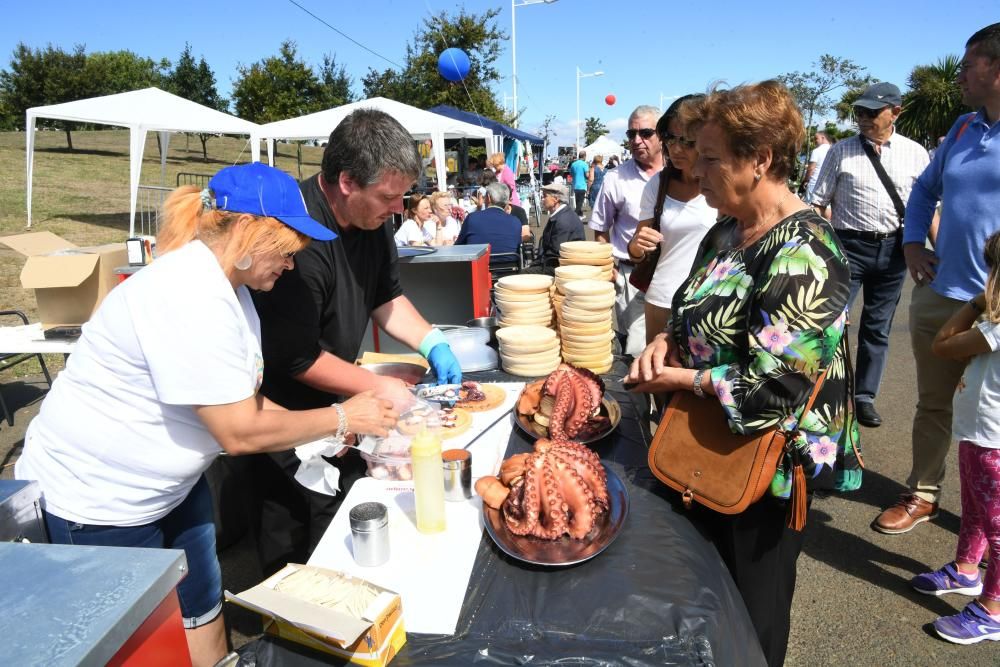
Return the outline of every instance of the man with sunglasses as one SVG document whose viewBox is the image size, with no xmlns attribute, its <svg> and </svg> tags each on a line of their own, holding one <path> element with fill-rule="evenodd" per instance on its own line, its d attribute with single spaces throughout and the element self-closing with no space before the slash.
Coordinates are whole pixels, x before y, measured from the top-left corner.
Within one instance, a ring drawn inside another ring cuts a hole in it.
<svg viewBox="0 0 1000 667">
<path fill-rule="evenodd" d="M 651 177 L 664 167 L 663 146 L 654 129 L 661 112 L 654 106 L 638 106 L 630 116 L 626 133 L 632 157 L 617 168 L 606 173 L 602 188 L 595 201 L 588 226 L 595 231 L 595 238 L 600 241 L 611 243 L 616 264 L 614 275 L 616 294 L 615 310 L 618 334 L 625 354 L 638 355 L 644 348 L 646 343 L 643 293 L 629 283 L 629 276 L 636 264 L 629 258 L 628 247 L 639 221 L 642 192 Z"/>
<path fill-rule="evenodd" d="M 833 145 L 824 161 L 811 196 L 811 203 L 823 215 L 829 218 L 840 239 L 851 266 L 851 303 L 860 290 L 863 296 L 863 308 L 859 323 L 855 384 L 856 417 L 861 425 L 872 428 L 880 426 L 882 420 L 874 405 L 888 357 L 889 333 L 907 269 L 902 249 L 903 211 L 914 183 L 929 163 L 928 153 L 921 145 L 896 133 L 894 125 L 901 112 L 901 95 L 897 86 L 883 81 L 869 86 L 855 102 L 853 108 L 860 134 Z"/>
</svg>

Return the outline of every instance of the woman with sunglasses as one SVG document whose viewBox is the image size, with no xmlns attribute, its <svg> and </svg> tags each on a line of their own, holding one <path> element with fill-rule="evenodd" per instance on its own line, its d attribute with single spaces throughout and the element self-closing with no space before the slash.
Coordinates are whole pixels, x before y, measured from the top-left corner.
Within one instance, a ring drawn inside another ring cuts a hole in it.
<svg viewBox="0 0 1000 667">
<path fill-rule="evenodd" d="M 347 431 L 385 436 L 397 418 L 391 404 L 367 392 L 328 408 L 290 412 L 258 395 L 263 373 L 260 323 L 248 290 L 270 290 L 311 238 L 327 242 L 337 235 L 309 216 L 297 183 L 289 175 L 260 163 L 225 168 L 214 176 L 204 191 L 188 185 L 175 190 L 164 204 L 165 221 L 158 238 L 159 258 L 109 293 L 84 329 L 77 346 L 27 430 L 23 453 L 14 469 L 17 479 L 38 480 L 50 541 L 65 544 L 184 549 L 189 571 L 177 588 L 190 656 L 195 667 L 214 665 L 227 651 L 222 615 L 222 579 L 216 551 L 212 498 L 203 474 L 218 455 L 279 451 L 331 436 L 343 439 Z"/>
<path fill-rule="evenodd" d="M 717 211 L 709 206 L 699 189 L 699 184 L 692 171 L 697 153 L 692 139 L 687 138 L 684 127 L 678 116 L 682 106 L 689 100 L 695 102 L 704 95 L 687 95 L 675 100 L 657 122 L 656 130 L 667 153 L 667 157 L 664 169 L 652 177 L 644 188 L 640 208 L 640 221 L 635 234 L 627 246 L 630 257 L 638 263 L 659 246 L 660 256 L 645 298 L 646 344 L 651 343 L 655 336 L 665 330 L 670 318 L 670 307 L 674 291 L 687 276 L 702 238 L 717 219 Z M 656 208 L 661 208 L 658 225 L 653 226 Z"/>
</svg>

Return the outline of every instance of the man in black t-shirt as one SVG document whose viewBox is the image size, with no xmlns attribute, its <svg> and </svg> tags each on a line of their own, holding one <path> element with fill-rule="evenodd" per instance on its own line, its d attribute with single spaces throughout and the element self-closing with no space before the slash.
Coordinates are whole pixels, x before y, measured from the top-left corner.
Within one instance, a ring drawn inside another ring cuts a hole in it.
<svg viewBox="0 0 1000 667">
<path fill-rule="evenodd" d="M 404 295 L 400 283 L 390 215 L 402 212 L 402 195 L 412 187 L 421 166 L 411 135 L 394 119 L 379 110 L 361 109 L 346 117 L 332 133 L 323 156 L 321 172 L 301 183 L 301 192 L 311 216 L 339 234 L 333 242 L 313 242 L 295 256 L 295 269 L 286 272 L 271 291 L 253 295 L 261 322 L 265 368 L 261 391 L 269 399 L 292 410 L 321 407 L 369 389 L 378 395 L 398 401 L 411 396 L 402 380 L 378 376 L 354 364 L 370 317 L 385 332 L 425 356 L 441 382 L 461 382 L 461 369 L 440 331 L 432 328 Z M 259 456 L 255 468 L 257 492 L 263 494 L 258 547 L 266 575 L 289 562 L 305 562 L 323 534 L 351 483 L 363 474 L 365 465 L 355 451 L 332 461 L 341 472 L 341 491 L 334 497 L 307 490 L 292 479 L 300 463 L 293 451 Z"/>
</svg>

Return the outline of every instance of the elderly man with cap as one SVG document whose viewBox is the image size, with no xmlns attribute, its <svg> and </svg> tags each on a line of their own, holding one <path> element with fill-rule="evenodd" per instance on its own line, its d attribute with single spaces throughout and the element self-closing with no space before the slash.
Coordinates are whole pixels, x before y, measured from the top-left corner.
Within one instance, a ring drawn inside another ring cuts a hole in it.
<svg viewBox="0 0 1000 667">
<path fill-rule="evenodd" d="M 546 269 L 545 273 L 551 273 L 559 263 L 560 249 L 563 242 L 585 240 L 583 223 L 574 210 L 568 206 L 568 189 L 565 184 L 553 183 L 542 187 L 542 206 L 549 215 L 538 247 L 535 264 Z"/>
<path fill-rule="evenodd" d="M 889 333 L 906 272 L 902 243 L 904 209 L 914 183 L 930 162 L 927 151 L 920 145 L 896 132 L 894 124 L 901 111 L 900 90 L 890 82 L 870 85 L 855 102 L 853 108 L 860 134 L 833 145 L 824 161 L 810 200 L 818 211 L 830 219 L 848 257 L 851 268 L 851 303 L 860 290 L 863 296 L 863 310 L 860 318 L 854 394 L 858 422 L 867 427 L 878 427 L 882 421 L 874 405 L 888 357 Z"/>
</svg>

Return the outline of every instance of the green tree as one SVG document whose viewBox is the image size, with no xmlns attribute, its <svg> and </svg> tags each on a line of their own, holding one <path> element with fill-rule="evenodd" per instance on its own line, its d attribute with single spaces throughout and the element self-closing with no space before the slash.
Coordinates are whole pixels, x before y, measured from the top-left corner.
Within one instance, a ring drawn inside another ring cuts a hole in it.
<svg viewBox="0 0 1000 667">
<path fill-rule="evenodd" d="M 296 44 L 287 39 L 280 47 L 278 55 L 270 57 L 248 66 L 240 66 L 232 94 L 236 115 L 252 122 L 266 123 L 316 112 L 327 107 L 327 90 L 314 71 L 303 61 L 298 58 Z"/>
<path fill-rule="evenodd" d="M 325 90 L 327 108 L 339 106 L 356 101 L 352 92 L 354 81 L 348 74 L 345 66 L 337 64 L 335 56 L 327 54 L 323 56 L 323 61 L 320 68 L 319 79 Z"/>
<path fill-rule="evenodd" d="M 441 104 L 446 104 L 503 122 L 513 120 L 506 115 L 491 88 L 501 80 L 495 64 L 501 53 L 501 44 L 508 36 L 497 27 L 496 17 L 500 14 L 500 8 L 490 9 L 481 14 L 467 13 L 463 7 L 455 17 L 444 11 L 424 19 L 422 29 L 418 30 L 406 48 L 405 65 L 401 71 L 390 69 L 380 71 L 370 68 L 362 79 L 365 97 L 382 96 L 425 109 Z M 437 71 L 438 54 L 450 47 L 461 48 L 470 58 L 470 71 L 462 81 L 448 82 Z"/>
<path fill-rule="evenodd" d="M 216 83 L 215 75 L 203 57 L 196 63 L 191 51 L 190 44 L 186 43 L 177 63 L 165 77 L 164 82 L 165 89 L 174 94 L 207 107 L 221 111 L 226 112 L 229 105 L 228 101 L 219 94 Z M 203 160 L 207 160 L 207 142 L 213 135 L 205 133 L 199 133 L 203 154 Z"/>
<path fill-rule="evenodd" d="M 914 67 L 908 78 L 909 91 L 903 96 L 902 112 L 897 122 L 897 127 L 903 135 L 918 141 L 922 141 L 926 146 L 933 146 L 937 138 L 946 134 L 957 117 L 968 108 L 962 103 L 961 90 L 957 81 L 960 65 L 960 58 L 955 55 L 948 55 L 931 65 L 923 65 Z"/>
<path fill-rule="evenodd" d="M 30 108 L 81 99 L 95 95 L 93 82 L 87 75 L 87 57 L 84 45 L 76 45 L 71 53 L 50 44 L 44 49 L 33 49 L 19 42 L 12 55 L 9 70 L 0 70 L 0 95 L 4 117 L 0 123 L 4 126 L 22 130 L 26 128 L 26 111 Z M 66 122 L 40 119 L 37 123 L 43 127 L 57 127 L 66 131 L 68 147 L 72 150 L 72 137 L 70 131 L 74 125 Z"/>
<path fill-rule="evenodd" d="M 596 117 L 589 117 L 585 120 L 584 137 L 584 144 L 589 145 L 595 141 L 600 137 L 608 133 L 608 129 L 600 119 Z"/>
<path fill-rule="evenodd" d="M 856 64 L 849 59 L 823 53 L 818 61 L 813 63 L 814 69 L 807 72 L 794 71 L 777 77 L 790 91 L 803 115 L 806 127 L 812 126 L 816 117 L 821 117 L 835 108 L 835 101 L 831 94 L 842 87 L 850 88 L 863 87 L 872 79 L 865 73 L 866 68 Z M 812 136 L 808 133 L 804 154 L 808 155 L 811 149 Z"/>
</svg>

